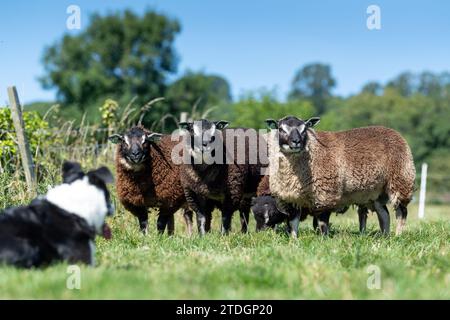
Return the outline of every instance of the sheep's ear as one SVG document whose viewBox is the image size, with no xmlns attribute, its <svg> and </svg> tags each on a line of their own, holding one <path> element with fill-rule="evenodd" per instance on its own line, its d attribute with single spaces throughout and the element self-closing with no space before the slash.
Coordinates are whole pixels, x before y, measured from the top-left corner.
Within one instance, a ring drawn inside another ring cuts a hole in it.
<svg viewBox="0 0 450 320">
<path fill-rule="evenodd" d="M 251 206 L 254 206 L 256 204 L 256 200 L 257 198 L 253 196 L 251 199 Z"/>
<path fill-rule="evenodd" d="M 114 134 L 110 136 L 109 135 L 108 140 L 114 144 L 116 144 L 123 141 L 123 139 L 124 139 L 122 135 L 118 134 Z"/>
<path fill-rule="evenodd" d="M 159 133 L 151 133 L 146 136 L 146 141 L 153 142 L 155 142 L 160 141 L 163 135 Z"/>
<path fill-rule="evenodd" d="M 95 170 L 88 172 L 88 174 L 94 176 L 104 182 L 105 184 L 112 183 L 114 182 L 114 178 L 111 172 L 107 167 L 103 166 Z"/>
<path fill-rule="evenodd" d="M 189 131 L 192 127 L 192 123 L 190 122 L 180 122 L 179 124 L 179 128 L 183 130 L 187 130 Z"/>
<path fill-rule="evenodd" d="M 278 129 L 278 122 L 276 120 L 272 119 L 266 119 L 265 121 L 269 129 L 273 130 Z"/>
<path fill-rule="evenodd" d="M 306 122 L 306 126 L 309 127 L 314 127 L 320 122 L 320 118 L 318 117 L 313 117 L 309 119 Z"/>
<path fill-rule="evenodd" d="M 63 183 L 70 183 L 83 176 L 84 174 L 83 172 L 80 164 L 76 162 L 64 161 L 63 165 L 62 170 Z"/>
<path fill-rule="evenodd" d="M 216 129 L 222 130 L 226 128 L 229 124 L 229 122 L 224 120 L 219 120 L 214 122 Z"/>
<path fill-rule="evenodd" d="M 288 212 L 280 202 L 276 200 L 275 203 L 277 210 L 282 213 L 288 216 L 289 216 L 289 213 Z"/>
</svg>

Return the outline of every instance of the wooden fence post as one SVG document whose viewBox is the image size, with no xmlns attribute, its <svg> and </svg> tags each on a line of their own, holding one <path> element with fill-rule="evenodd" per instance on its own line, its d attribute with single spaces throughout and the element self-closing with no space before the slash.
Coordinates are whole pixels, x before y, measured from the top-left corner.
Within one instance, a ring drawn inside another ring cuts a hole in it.
<svg viewBox="0 0 450 320">
<path fill-rule="evenodd" d="M 19 151 L 21 157 L 22 165 L 24 169 L 26 181 L 28 187 L 28 191 L 32 196 L 36 196 L 36 179 L 35 175 L 34 166 L 28 141 L 25 134 L 24 124 L 22 116 L 22 112 L 21 107 L 19 100 L 17 91 L 15 85 L 7 89 L 9 98 L 12 118 L 16 133 Z"/>
</svg>

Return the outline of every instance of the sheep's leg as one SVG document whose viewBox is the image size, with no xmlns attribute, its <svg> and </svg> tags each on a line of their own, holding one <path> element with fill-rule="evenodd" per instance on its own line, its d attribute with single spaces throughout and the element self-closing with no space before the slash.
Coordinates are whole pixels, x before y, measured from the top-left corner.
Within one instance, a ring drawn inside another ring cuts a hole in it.
<svg viewBox="0 0 450 320">
<path fill-rule="evenodd" d="M 242 202 L 239 210 L 240 214 L 241 230 L 242 233 L 247 233 L 248 229 L 249 220 L 251 204 L 251 200 L 246 198 L 247 199 L 242 200 Z"/>
<path fill-rule="evenodd" d="M 171 236 L 173 235 L 175 230 L 173 229 L 175 229 L 174 222 L 174 215 L 173 213 L 169 215 L 167 225 L 168 235 Z"/>
<path fill-rule="evenodd" d="M 137 217 L 139 224 L 140 229 L 143 234 L 146 235 L 148 231 L 148 209 L 145 207 L 140 207 L 128 204 L 124 204 L 125 208 L 129 211 L 135 216 Z"/>
<path fill-rule="evenodd" d="M 365 207 L 363 207 L 359 206 L 358 208 L 359 226 L 360 233 L 365 233 L 366 229 L 366 225 L 367 219 L 368 209 Z"/>
<path fill-rule="evenodd" d="M 205 235 L 206 231 L 205 229 L 206 221 L 206 216 L 204 212 L 205 204 L 203 200 L 201 204 L 200 201 L 201 201 L 192 190 L 188 189 L 185 189 L 185 195 L 187 202 L 189 206 L 196 214 L 197 225 L 198 231 L 200 235 L 201 236 Z"/>
<path fill-rule="evenodd" d="M 374 206 L 375 206 L 375 210 L 377 214 L 379 221 L 381 232 L 387 236 L 390 232 L 390 221 L 389 212 L 386 206 L 377 201 L 375 201 Z"/>
<path fill-rule="evenodd" d="M 332 212 L 324 212 L 320 214 L 318 218 L 318 223 L 320 230 L 321 234 L 326 236 L 329 232 L 329 220 L 331 213 Z"/>
<path fill-rule="evenodd" d="M 291 237 L 296 239 L 298 236 L 298 232 L 300 220 L 300 216 L 299 214 L 295 214 L 291 216 L 290 215 L 288 225 L 289 223 L 289 229 L 287 230 L 290 230 Z"/>
<path fill-rule="evenodd" d="M 231 230 L 232 214 L 233 213 L 228 211 L 230 210 L 224 210 L 224 212 L 222 212 L 222 234 L 224 235 L 228 234 Z"/>
<path fill-rule="evenodd" d="M 286 203 L 280 201 L 279 205 L 283 211 L 287 213 L 288 217 L 287 220 L 287 229 L 293 239 L 298 237 L 298 233 L 299 225 L 301 218 L 301 210 L 297 209 L 290 205 Z"/>
<path fill-rule="evenodd" d="M 240 211 L 241 228 L 241 232 L 243 233 L 247 233 L 248 229 L 249 215 L 250 214 L 249 211 L 242 212 Z"/>
<path fill-rule="evenodd" d="M 189 236 L 191 236 L 193 231 L 193 213 L 191 210 L 187 209 L 185 209 L 183 213 L 183 217 L 184 217 L 187 228 L 187 232 Z"/>
<path fill-rule="evenodd" d="M 159 233 L 159 234 L 163 234 L 167 225 L 169 221 L 170 217 L 168 214 L 164 213 L 160 213 L 157 220 L 157 229 Z"/>
<path fill-rule="evenodd" d="M 233 213 L 233 209 L 231 206 L 231 200 L 227 197 L 226 196 L 222 207 L 222 230 L 221 230 L 223 235 L 228 234 L 231 230 L 232 217 Z"/>
<path fill-rule="evenodd" d="M 313 216 L 313 229 L 316 230 L 318 229 L 318 218 L 315 216 Z"/>
<path fill-rule="evenodd" d="M 148 232 L 148 214 L 146 213 L 145 215 L 139 216 L 138 215 L 139 226 L 141 231 L 145 236 Z"/>
<path fill-rule="evenodd" d="M 211 200 L 207 200 L 205 206 L 205 210 L 204 214 L 206 219 L 205 226 L 205 232 L 210 232 L 211 228 L 212 217 L 212 213 L 215 207 L 215 205 Z"/>
<path fill-rule="evenodd" d="M 408 215 L 407 207 L 401 204 L 396 208 L 396 216 L 397 222 L 396 231 L 396 235 L 400 235 L 403 231 L 403 229 L 406 223 L 407 213 Z"/>
<path fill-rule="evenodd" d="M 205 214 L 206 221 L 205 224 L 205 232 L 210 232 L 211 228 L 212 216 L 212 212 L 208 212 L 206 213 Z"/>
<path fill-rule="evenodd" d="M 200 211 L 197 211 L 196 214 L 197 223 L 198 231 L 201 236 L 205 235 L 206 231 L 205 229 L 206 221 L 207 220 L 205 215 Z"/>
</svg>

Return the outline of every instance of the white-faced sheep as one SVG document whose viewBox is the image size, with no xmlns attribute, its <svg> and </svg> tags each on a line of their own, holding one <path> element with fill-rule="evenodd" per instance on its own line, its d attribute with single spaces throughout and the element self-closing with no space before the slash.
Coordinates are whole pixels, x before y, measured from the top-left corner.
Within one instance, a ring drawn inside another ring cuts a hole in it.
<svg viewBox="0 0 450 320">
<path fill-rule="evenodd" d="M 304 121 L 291 115 L 277 121 L 270 119 L 266 121 L 272 132 L 269 140 L 270 178 L 270 190 L 286 207 L 311 208 L 321 211 L 329 210 L 354 204 L 376 211 L 381 223 L 382 232 L 388 234 L 390 226 L 389 215 L 386 205 L 389 201 L 395 208 L 398 223 L 396 233 L 401 234 L 407 215 L 407 206 L 411 200 L 414 189 L 415 171 L 412 155 L 408 144 L 399 133 L 391 129 L 379 126 L 352 129 L 347 131 L 331 132 L 315 132 L 312 128 L 319 122 L 319 118 L 314 118 Z M 300 214 L 294 214 L 290 219 L 293 236 L 297 236 Z"/>
<path fill-rule="evenodd" d="M 229 123 L 225 121 L 218 121 L 214 122 L 204 119 L 194 122 L 180 123 L 180 128 L 186 130 L 186 136 L 187 163 L 183 164 L 180 175 L 180 179 L 185 190 L 185 195 L 189 205 L 196 214 L 200 234 L 204 234 L 208 226 L 208 217 L 205 213 L 206 201 L 213 200 L 219 202 L 222 215 L 222 233 L 228 233 L 231 228 L 232 213 L 239 209 L 241 217 L 241 231 L 246 233 L 249 215 L 251 197 L 256 194 L 256 189 L 261 178 L 260 171 L 261 165 L 258 159 L 252 164 L 250 160 L 250 153 L 258 149 L 257 146 L 258 140 L 256 135 L 256 143 L 251 146 L 247 138 L 244 151 L 239 149 L 239 143 L 232 143 L 230 149 L 226 141 L 228 135 L 233 139 L 240 134 L 244 136 L 247 129 L 224 129 Z M 243 162 L 236 161 L 239 152 L 243 157 Z M 226 158 L 231 156 L 235 160 L 231 163 L 227 163 Z"/>
<path fill-rule="evenodd" d="M 285 222 L 287 223 L 288 231 L 290 231 L 289 218 L 289 212 L 284 211 L 279 205 L 270 191 L 269 182 L 269 176 L 265 175 L 262 179 L 257 190 L 257 197 L 252 198 L 251 209 L 254 215 L 256 223 L 256 231 L 260 231 L 269 228 L 273 228 L 278 224 Z M 328 234 L 329 228 L 329 219 L 332 211 L 318 212 L 314 212 L 307 208 L 301 208 L 300 215 L 300 221 L 305 220 L 309 214 L 313 217 L 313 226 L 314 230 L 319 229 L 321 233 L 325 235 Z M 360 226 L 359 227 L 361 233 L 365 232 L 368 211 L 367 208 L 359 207 L 358 212 Z M 348 207 L 334 209 L 337 214 L 342 214 L 347 211 Z"/>
</svg>

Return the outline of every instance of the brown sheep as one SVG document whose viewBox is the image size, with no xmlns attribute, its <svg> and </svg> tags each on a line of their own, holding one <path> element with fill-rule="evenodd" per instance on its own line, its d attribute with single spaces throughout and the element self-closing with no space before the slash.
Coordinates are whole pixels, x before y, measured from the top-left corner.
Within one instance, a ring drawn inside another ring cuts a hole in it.
<svg viewBox="0 0 450 320">
<path fill-rule="evenodd" d="M 281 209 L 270 191 L 269 176 L 265 175 L 262 179 L 257 190 L 257 197 L 253 198 L 251 203 L 252 205 L 251 210 L 253 213 L 257 224 L 255 229 L 258 231 L 265 229 L 269 227 L 274 228 L 278 223 L 288 222 L 289 214 Z M 308 215 L 313 215 L 313 227 L 315 230 L 320 226 L 320 232 L 325 235 L 329 232 L 329 219 L 331 212 L 329 211 L 314 214 L 307 208 L 302 208 L 300 212 L 300 222 L 306 219 Z M 359 225 L 360 223 L 359 229 L 361 233 L 365 232 L 368 211 L 366 207 L 358 207 Z M 347 211 L 348 207 L 345 207 L 334 210 L 338 214 L 342 214 Z"/>
<path fill-rule="evenodd" d="M 269 142 L 270 176 L 270 191 L 288 207 L 304 207 L 321 211 L 347 206 L 353 204 L 374 210 L 382 222 L 381 227 L 383 233 L 388 234 L 390 225 L 389 214 L 386 205 L 389 201 L 395 207 L 398 224 L 396 234 L 402 233 L 407 215 L 407 206 L 411 200 L 414 189 L 415 169 L 411 151 L 407 143 L 399 133 L 391 129 L 379 126 L 368 127 L 336 132 L 315 132 L 312 128 L 321 120 L 314 118 L 304 121 L 290 115 L 278 121 L 270 119 L 266 122 L 272 130 Z M 293 236 L 297 235 L 299 216 L 293 216 L 290 221 Z"/>
<path fill-rule="evenodd" d="M 171 157 L 172 148 L 179 142 L 172 141 L 170 136 L 152 132 L 140 126 L 136 126 L 129 129 L 124 135 L 116 134 L 108 138 L 111 142 L 118 143 L 115 157 L 116 175 L 116 186 L 118 198 L 125 208 L 138 218 L 141 231 L 146 234 L 148 221 L 148 208 L 159 207 L 159 214 L 157 224 L 157 230 L 163 234 L 167 225 L 169 235 L 174 233 L 174 213 L 181 208 L 187 208 L 183 189 L 180 184 L 179 173 L 180 166 L 173 164 Z M 186 209 L 184 213 L 189 235 L 192 231 L 192 211 Z"/>
<path fill-rule="evenodd" d="M 251 164 L 249 154 L 257 150 L 257 145 L 250 146 L 251 138 L 244 136 L 248 129 L 225 129 L 229 122 L 223 121 L 213 122 L 203 119 L 198 121 L 180 124 L 181 129 L 187 130 L 186 149 L 187 161 L 182 166 L 180 177 L 181 182 L 185 190 L 186 200 L 197 216 L 197 222 L 200 234 L 204 234 L 207 218 L 205 214 L 205 201 L 212 200 L 219 202 L 222 213 L 222 233 L 226 234 L 230 231 L 233 211 L 239 210 L 241 217 L 241 231 L 246 233 L 247 229 L 250 207 L 251 197 L 256 194 L 256 189 L 262 176 L 260 171 L 261 167 L 259 158 Z M 245 150 L 239 150 L 239 143 L 233 143 L 234 150 L 227 149 L 226 138 L 229 134 L 234 139 L 236 134 L 242 134 L 245 140 Z M 244 153 L 243 163 L 236 161 L 238 152 Z M 231 163 L 227 163 L 226 158 L 230 156 L 235 160 Z"/>
</svg>

